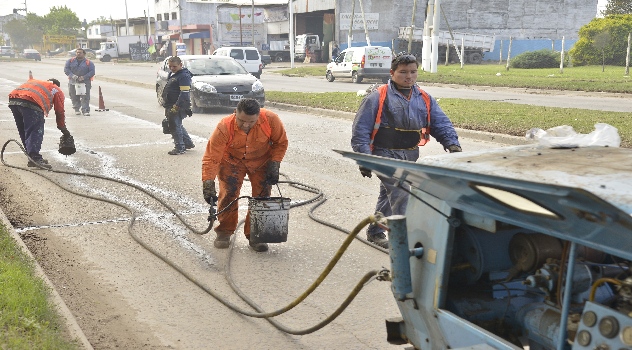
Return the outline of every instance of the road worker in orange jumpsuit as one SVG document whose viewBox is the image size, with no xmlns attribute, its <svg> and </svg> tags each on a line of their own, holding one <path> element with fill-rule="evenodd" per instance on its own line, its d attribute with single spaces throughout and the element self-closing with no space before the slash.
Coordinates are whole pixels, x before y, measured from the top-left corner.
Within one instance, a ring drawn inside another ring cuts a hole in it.
<svg viewBox="0 0 632 350">
<path fill-rule="evenodd" d="M 212 205 L 217 204 L 219 211 L 225 208 L 239 196 L 244 178 L 247 174 L 251 184 L 253 197 L 270 197 L 271 186 L 277 184 L 279 179 L 279 168 L 288 146 L 288 141 L 284 127 L 278 115 L 261 107 L 255 99 L 242 99 L 238 104 L 234 113 L 225 117 L 218 123 L 209 140 L 202 161 L 203 196 L 206 202 Z M 217 235 L 214 241 L 214 247 L 221 249 L 228 248 L 230 236 L 235 232 L 238 222 L 238 204 L 234 203 L 228 209 L 218 215 L 219 225 L 214 229 Z M 258 252 L 268 251 L 267 243 L 249 243 L 250 248 Z M 246 239 L 250 238 L 250 212 L 247 213 L 244 229 Z M 215 182 L 216 176 L 219 181 L 219 197 L 216 190 Z"/>
</svg>

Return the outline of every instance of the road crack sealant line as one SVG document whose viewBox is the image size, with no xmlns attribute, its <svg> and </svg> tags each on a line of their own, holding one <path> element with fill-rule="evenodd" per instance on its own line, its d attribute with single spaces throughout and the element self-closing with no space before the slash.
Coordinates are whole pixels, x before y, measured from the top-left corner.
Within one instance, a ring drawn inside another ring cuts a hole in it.
<svg viewBox="0 0 632 350">
<path fill-rule="evenodd" d="M 372 215 L 364 219 L 350 232 L 338 226 L 316 219 L 312 212 L 326 201 L 324 194 L 317 188 L 296 181 L 279 181 L 279 183 L 286 183 L 293 187 L 317 194 L 313 198 L 290 205 L 294 207 L 318 201 L 310 210 L 310 218 L 318 222 L 346 233 L 348 236 L 324 270 L 308 289 L 295 300 L 283 308 L 270 312 L 265 312 L 238 289 L 231 278 L 230 265 L 235 236 L 231 237 L 231 242 L 225 276 L 234 291 L 257 312 L 243 310 L 227 301 L 172 261 L 139 238 L 134 230 L 134 224 L 137 218 L 136 211 L 124 203 L 114 200 L 85 194 L 66 187 L 60 183 L 44 175 L 39 171 L 7 164 L 4 158 L 4 153 L 7 146 L 10 142 L 15 142 L 30 161 L 33 161 L 19 141 L 11 139 L 5 142 L 0 152 L 0 160 L 5 166 L 30 172 L 44 178 L 64 190 L 75 195 L 108 203 L 122 208 L 130 212 L 131 216 L 127 228 L 129 235 L 142 247 L 163 261 L 194 284 L 228 308 L 243 315 L 258 318 L 264 318 L 281 331 L 295 335 L 302 335 L 314 332 L 324 327 L 340 315 L 366 285 L 374 279 L 386 280 L 384 271 L 373 270 L 366 273 L 339 307 L 328 317 L 314 326 L 300 330 L 289 329 L 271 318 L 277 316 L 290 310 L 302 302 L 321 284 L 337 263 L 352 241 L 357 238 L 377 249 L 379 248 L 356 236 L 366 225 L 382 220 L 381 215 Z M 114 182 L 134 188 L 154 199 L 170 211 L 192 232 L 201 235 L 208 233 L 212 229 L 213 219 L 205 230 L 197 230 L 185 221 L 183 217 L 164 201 L 140 186 L 129 182 L 95 174 L 58 170 L 46 169 L 38 165 L 38 169 L 63 174 L 90 177 Z M 244 196 L 238 198 L 220 211 L 225 210 L 240 198 L 244 198 L 249 196 Z M 385 251 L 380 246 L 379 250 Z"/>
</svg>

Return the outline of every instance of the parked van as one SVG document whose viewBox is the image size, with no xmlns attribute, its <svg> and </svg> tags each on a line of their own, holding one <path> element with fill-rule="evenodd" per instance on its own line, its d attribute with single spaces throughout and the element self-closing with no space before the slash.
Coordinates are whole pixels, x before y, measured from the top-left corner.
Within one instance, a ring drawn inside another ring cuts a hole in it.
<svg viewBox="0 0 632 350">
<path fill-rule="evenodd" d="M 337 78 L 350 78 L 353 83 L 359 83 L 365 78 L 369 78 L 380 79 L 386 83 L 390 77 L 390 68 L 393 55 L 392 51 L 389 47 L 375 46 L 366 46 L 362 47 L 352 47 L 344 50 L 327 65 L 326 72 L 326 78 L 329 82 L 333 82 Z"/>
<path fill-rule="evenodd" d="M 15 57 L 15 52 L 12 48 L 11 46 L 0 46 L 0 56 L 7 56 L 13 58 Z"/>
<path fill-rule="evenodd" d="M 221 47 L 213 52 L 213 55 L 218 55 L 231 57 L 241 64 L 247 71 L 259 79 L 261 77 L 263 66 L 260 54 L 256 47 Z"/>
</svg>

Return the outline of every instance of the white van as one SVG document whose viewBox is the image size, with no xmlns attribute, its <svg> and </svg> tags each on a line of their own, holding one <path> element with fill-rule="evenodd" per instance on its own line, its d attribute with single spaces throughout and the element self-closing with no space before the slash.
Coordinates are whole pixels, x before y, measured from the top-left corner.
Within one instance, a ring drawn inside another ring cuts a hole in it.
<svg viewBox="0 0 632 350">
<path fill-rule="evenodd" d="M 375 46 L 365 46 L 363 47 L 352 47 L 344 50 L 327 65 L 326 72 L 326 78 L 329 82 L 333 82 L 337 78 L 350 78 L 353 83 L 359 83 L 365 78 L 381 79 L 385 84 L 390 77 L 390 69 L 393 55 L 392 51 L 389 47 Z"/>
<path fill-rule="evenodd" d="M 261 56 L 257 48 L 253 47 L 221 47 L 213 52 L 213 55 L 218 55 L 231 57 L 241 64 L 246 70 L 257 78 L 260 79 L 262 73 L 263 65 L 261 60 Z"/>
</svg>

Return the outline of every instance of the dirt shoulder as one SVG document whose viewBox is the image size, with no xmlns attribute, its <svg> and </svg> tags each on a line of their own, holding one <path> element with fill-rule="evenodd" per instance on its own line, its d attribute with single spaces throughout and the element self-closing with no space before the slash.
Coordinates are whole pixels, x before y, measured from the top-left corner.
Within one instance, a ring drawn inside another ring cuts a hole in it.
<svg viewBox="0 0 632 350">
<path fill-rule="evenodd" d="M 134 318 L 124 316 L 134 312 L 130 306 L 120 302 L 121 299 L 113 288 L 95 280 L 88 272 L 92 267 L 81 257 L 80 250 L 69 242 L 45 229 L 22 231 L 18 228 L 35 227 L 47 222 L 46 214 L 49 210 L 41 199 L 42 193 L 29 190 L 29 185 L 24 183 L 14 171 L 6 167 L 0 167 L 0 206 L 9 224 L 18 229 L 18 235 L 38 264 L 54 289 L 52 293 L 54 299 L 56 294 L 64 300 L 57 300 L 60 312 L 65 321 L 64 333 L 70 338 L 74 338 L 85 349 L 155 349 L 164 347 L 149 332 L 141 340 L 134 334 L 142 334 L 142 325 L 127 321 Z"/>
</svg>

